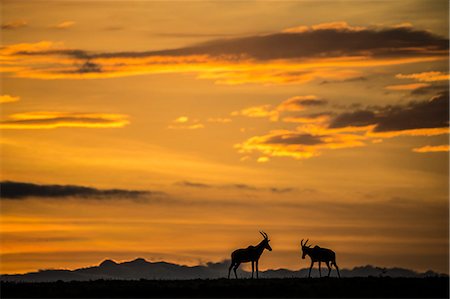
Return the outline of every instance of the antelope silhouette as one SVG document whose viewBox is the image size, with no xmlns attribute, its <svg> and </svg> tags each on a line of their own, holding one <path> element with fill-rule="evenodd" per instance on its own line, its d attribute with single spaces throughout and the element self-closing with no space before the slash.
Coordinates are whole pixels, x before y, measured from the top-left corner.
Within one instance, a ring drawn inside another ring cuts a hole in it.
<svg viewBox="0 0 450 299">
<path fill-rule="evenodd" d="M 264 231 L 260 232 L 264 239 L 256 246 L 251 246 L 251 245 L 244 249 L 238 249 L 231 253 L 231 263 L 228 274 L 228 280 L 230 277 L 230 272 L 233 267 L 236 278 L 238 278 L 236 271 L 241 263 L 252 262 L 252 279 L 254 274 L 254 267 L 256 262 L 256 278 L 258 278 L 258 262 L 260 257 L 265 249 L 272 251 L 270 244 L 269 246 L 270 239 L 269 241 L 268 236 Z"/>
<path fill-rule="evenodd" d="M 311 264 L 308 277 L 310 277 L 312 268 L 315 262 L 319 262 L 319 274 L 321 278 L 321 262 L 325 262 L 329 270 L 328 275 L 329 278 L 331 272 L 331 268 L 330 263 L 335 266 L 339 279 L 340 277 L 339 269 L 336 263 L 336 256 L 335 252 L 331 250 L 326 248 L 322 248 L 316 245 L 314 248 L 310 248 L 311 245 L 307 245 L 308 239 L 303 244 L 303 238 L 301 241 L 302 255 L 302 259 L 305 259 L 305 255 L 309 255 L 311 259 Z"/>
</svg>

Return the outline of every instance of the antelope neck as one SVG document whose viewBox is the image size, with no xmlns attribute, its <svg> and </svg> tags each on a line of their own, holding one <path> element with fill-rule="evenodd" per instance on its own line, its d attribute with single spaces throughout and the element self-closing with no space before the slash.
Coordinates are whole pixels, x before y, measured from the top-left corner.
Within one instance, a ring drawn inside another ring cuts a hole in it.
<svg viewBox="0 0 450 299">
<path fill-rule="evenodd" d="M 264 250 L 264 244 L 263 246 L 264 240 L 262 241 L 256 246 L 257 250 L 257 251 L 260 255 Z"/>
</svg>

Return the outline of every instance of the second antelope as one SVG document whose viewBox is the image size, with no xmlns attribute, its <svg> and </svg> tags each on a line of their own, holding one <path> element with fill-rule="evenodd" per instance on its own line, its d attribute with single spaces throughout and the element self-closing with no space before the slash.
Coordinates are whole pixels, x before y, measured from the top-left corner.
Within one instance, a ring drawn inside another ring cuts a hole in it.
<svg viewBox="0 0 450 299">
<path fill-rule="evenodd" d="M 264 239 L 256 246 L 249 246 L 244 249 L 238 249 L 234 251 L 231 255 L 232 260 L 230 265 L 228 274 L 228 278 L 230 278 L 230 274 L 232 267 L 237 279 L 237 275 L 236 271 L 241 263 L 250 262 L 252 263 L 252 279 L 254 274 L 254 267 L 256 263 L 256 278 L 258 278 L 258 262 L 260 257 L 265 249 L 272 251 L 272 249 L 269 244 L 268 235 L 264 232 L 260 232 Z"/>
<path fill-rule="evenodd" d="M 326 248 L 322 248 L 316 245 L 314 248 L 310 248 L 311 245 L 307 245 L 308 239 L 303 244 L 303 238 L 301 241 L 302 255 L 302 259 L 305 259 L 305 255 L 309 255 L 311 259 L 311 264 L 308 277 L 310 277 L 312 268 L 315 262 L 319 262 L 319 274 L 321 278 L 321 262 L 325 262 L 329 270 L 328 275 L 329 278 L 331 272 L 331 268 L 330 263 L 335 266 L 338 275 L 340 279 L 339 269 L 336 263 L 336 256 L 335 252 L 331 250 Z"/>
</svg>

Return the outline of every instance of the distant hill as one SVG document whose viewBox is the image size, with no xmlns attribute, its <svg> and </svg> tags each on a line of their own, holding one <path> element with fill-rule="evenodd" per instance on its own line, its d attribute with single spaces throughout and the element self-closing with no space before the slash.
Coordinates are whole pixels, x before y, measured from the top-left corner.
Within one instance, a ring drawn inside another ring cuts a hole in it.
<svg viewBox="0 0 450 299">
<path fill-rule="evenodd" d="M 226 277 L 228 272 L 229 261 L 196 266 L 186 266 L 163 262 L 149 262 L 141 258 L 132 261 L 117 263 L 111 260 L 105 260 L 100 265 L 72 270 L 42 270 L 25 274 L 5 275 L 0 275 L 0 281 L 44 282 L 59 281 L 82 281 L 102 279 L 127 280 L 152 279 L 162 279 L 166 280 L 183 279 L 213 279 Z M 378 277 L 382 276 L 397 277 L 411 277 L 418 278 L 425 277 L 446 276 L 429 270 L 424 273 L 419 273 L 412 270 L 399 268 L 381 268 L 368 265 L 361 267 L 356 267 L 352 269 L 342 269 L 340 273 L 342 277 L 364 277 L 373 276 Z M 308 274 L 308 269 L 293 270 L 283 269 L 260 271 L 260 278 L 295 278 L 306 277 Z M 251 273 L 242 270 L 238 270 L 238 277 L 250 277 Z M 312 276 L 318 277 L 318 270 L 313 268 Z M 322 269 L 322 275 L 327 274 L 327 269 Z M 333 270 L 331 275 L 336 276 L 335 270 Z"/>
</svg>

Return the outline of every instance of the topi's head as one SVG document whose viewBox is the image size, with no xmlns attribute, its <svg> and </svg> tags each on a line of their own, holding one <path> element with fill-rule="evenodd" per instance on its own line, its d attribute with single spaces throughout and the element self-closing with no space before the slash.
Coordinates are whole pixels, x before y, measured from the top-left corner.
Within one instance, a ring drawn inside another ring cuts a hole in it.
<svg viewBox="0 0 450 299">
<path fill-rule="evenodd" d="M 309 248 L 310 248 L 311 245 L 307 245 L 307 243 L 309 240 L 308 238 L 303 244 L 303 238 L 301 241 L 302 255 L 302 259 L 305 259 L 307 253 Z"/>
<path fill-rule="evenodd" d="M 267 234 L 265 232 L 261 231 L 260 232 L 260 233 L 263 237 L 264 238 L 263 243 L 264 248 L 270 251 L 272 251 L 272 249 L 270 245 L 269 244 L 270 241 Z"/>
</svg>

